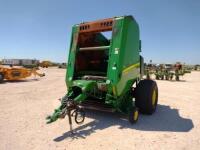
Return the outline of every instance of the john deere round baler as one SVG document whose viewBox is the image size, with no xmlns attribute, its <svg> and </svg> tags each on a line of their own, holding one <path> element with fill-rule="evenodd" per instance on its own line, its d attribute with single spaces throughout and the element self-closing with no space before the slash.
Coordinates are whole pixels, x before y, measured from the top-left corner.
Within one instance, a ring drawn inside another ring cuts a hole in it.
<svg viewBox="0 0 200 150">
<path fill-rule="evenodd" d="M 61 105 L 54 111 L 53 115 L 47 117 L 49 123 L 56 121 L 59 118 L 64 118 L 67 114 L 69 118 L 70 128 L 72 123 L 71 117 L 75 116 L 76 123 L 83 123 L 85 116 L 85 110 L 88 109 L 113 112 L 117 111 L 127 115 L 131 123 L 138 121 L 138 113 L 141 112 L 147 114 L 152 114 L 156 108 L 158 100 L 158 90 L 156 82 L 151 80 L 142 80 L 143 72 L 143 59 L 140 55 L 141 47 L 141 43 L 139 33 L 139 27 L 133 16 L 123 16 L 121 17 L 117 17 L 91 22 L 87 22 L 75 25 L 72 28 L 71 42 L 70 46 L 66 76 L 66 83 L 68 90 L 66 95 L 61 100 Z M 109 33 L 111 37 L 108 37 Z"/>
</svg>

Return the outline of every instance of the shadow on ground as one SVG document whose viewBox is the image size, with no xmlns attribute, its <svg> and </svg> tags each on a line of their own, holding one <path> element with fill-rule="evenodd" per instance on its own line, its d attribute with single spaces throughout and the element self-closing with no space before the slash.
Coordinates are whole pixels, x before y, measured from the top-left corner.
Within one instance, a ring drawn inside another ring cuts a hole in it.
<svg viewBox="0 0 200 150">
<path fill-rule="evenodd" d="M 34 79 L 27 79 L 13 80 L 6 80 L 0 84 L 13 83 L 17 83 L 30 82 L 38 81 L 41 79 L 37 78 L 32 78 Z"/>
<path fill-rule="evenodd" d="M 86 124 L 81 125 L 78 127 L 74 129 L 74 134 L 73 134 L 69 131 L 58 137 L 54 139 L 54 141 L 59 142 L 65 139 L 69 138 L 73 139 L 84 138 L 89 135 L 93 133 L 97 130 L 103 130 L 109 127 L 114 126 L 120 126 L 117 128 L 122 129 L 126 129 L 126 128 L 144 131 L 158 131 L 179 132 L 188 132 L 194 127 L 193 123 L 191 119 L 183 118 L 179 115 L 179 113 L 177 109 L 172 109 L 168 106 L 162 105 L 158 105 L 157 110 L 153 115 L 140 115 L 139 119 L 137 123 L 132 125 L 128 121 L 128 120 L 119 114 L 115 113 L 109 113 L 101 112 L 87 111 L 87 117 L 95 119 L 95 120 L 90 122 Z"/>
<path fill-rule="evenodd" d="M 182 79 L 181 79 L 177 81 L 175 80 L 168 80 L 166 81 L 177 82 L 188 82 L 186 80 Z"/>
<path fill-rule="evenodd" d="M 178 80 L 178 81 L 174 79 L 170 80 L 164 80 L 166 79 L 161 80 L 160 78 L 160 80 L 156 79 L 153 80 L 157 81 L 170 82 L 188 82 L 186 80 L 182 79 Z"/>
</svg>

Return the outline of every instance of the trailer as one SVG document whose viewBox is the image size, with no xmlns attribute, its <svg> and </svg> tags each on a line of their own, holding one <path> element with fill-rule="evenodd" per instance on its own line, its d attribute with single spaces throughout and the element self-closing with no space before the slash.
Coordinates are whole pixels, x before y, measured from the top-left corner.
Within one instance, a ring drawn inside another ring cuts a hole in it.
<svg viewBox="0 0 200 150">
<path fill-rule="evenodd" d="M 10 67 L 6 67 L 0 66 L 0 83 L 4 82 L 5 81 L 12 81 L 21 80 L 26 78 L 32 75 L 41 77 L 45 76 L 44 72 L 43 74 L 37 72 L 38 69 L 35 68 L 31 69 L 22 68 Z"/>
</svg>

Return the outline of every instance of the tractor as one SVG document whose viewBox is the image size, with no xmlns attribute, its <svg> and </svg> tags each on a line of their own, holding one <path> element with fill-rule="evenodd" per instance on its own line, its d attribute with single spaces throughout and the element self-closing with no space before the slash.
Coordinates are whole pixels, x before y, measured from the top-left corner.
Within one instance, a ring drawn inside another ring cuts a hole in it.
<svg viewBox="0 0 200 150">
<path fill-rule="evenodd" d="M 155 81 L 148 79 L 143 79 L 144 65 L 142 56 L 140 56 L 141 48 L 141 43 L 139 30 L 139 26 L 136 21 L 132 16 L 122 16 L 120 17 L 115 17 L 96 21 L 77 24 L 72 27 L 72 31 L 66 76 L 66 83 L 68 90 L 65 96 L 60 99 L 61 103 L 59 107 L 54 110 L 53 114 L 47 117 L 47 123 L 51 123 L 60 118 L 65 118 L 66 114 L 68 116 L 71 132 L 72 130 L 72 117 L 75 117 L 75 122 L 78 124 L 82 124 L 85 118 L 85 113 L 87 109 L 99 111 L 114 112 L 119 112 L 125 115 L 131 124 L 137 122 L 139 113 L 140 112 L 144 114 L 152 114 L 155 112 L 158 101 L 158 88 Z M 107 37 L 109 32 L 111 33 L 111 38 Z"/>
</svg>

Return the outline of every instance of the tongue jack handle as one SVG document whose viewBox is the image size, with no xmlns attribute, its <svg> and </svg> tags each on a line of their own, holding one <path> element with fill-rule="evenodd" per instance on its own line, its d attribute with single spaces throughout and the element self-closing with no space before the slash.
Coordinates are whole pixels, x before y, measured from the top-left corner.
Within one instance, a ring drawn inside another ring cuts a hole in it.
<svg viewBox="0 0 200 150">
<path fill-rule="evenodd" d="M 71 115 L 71 111 L 67 111 L 68 118 L 70 129 L 71 134 L 73 134 L 72 122 Z"/>
</svg>

